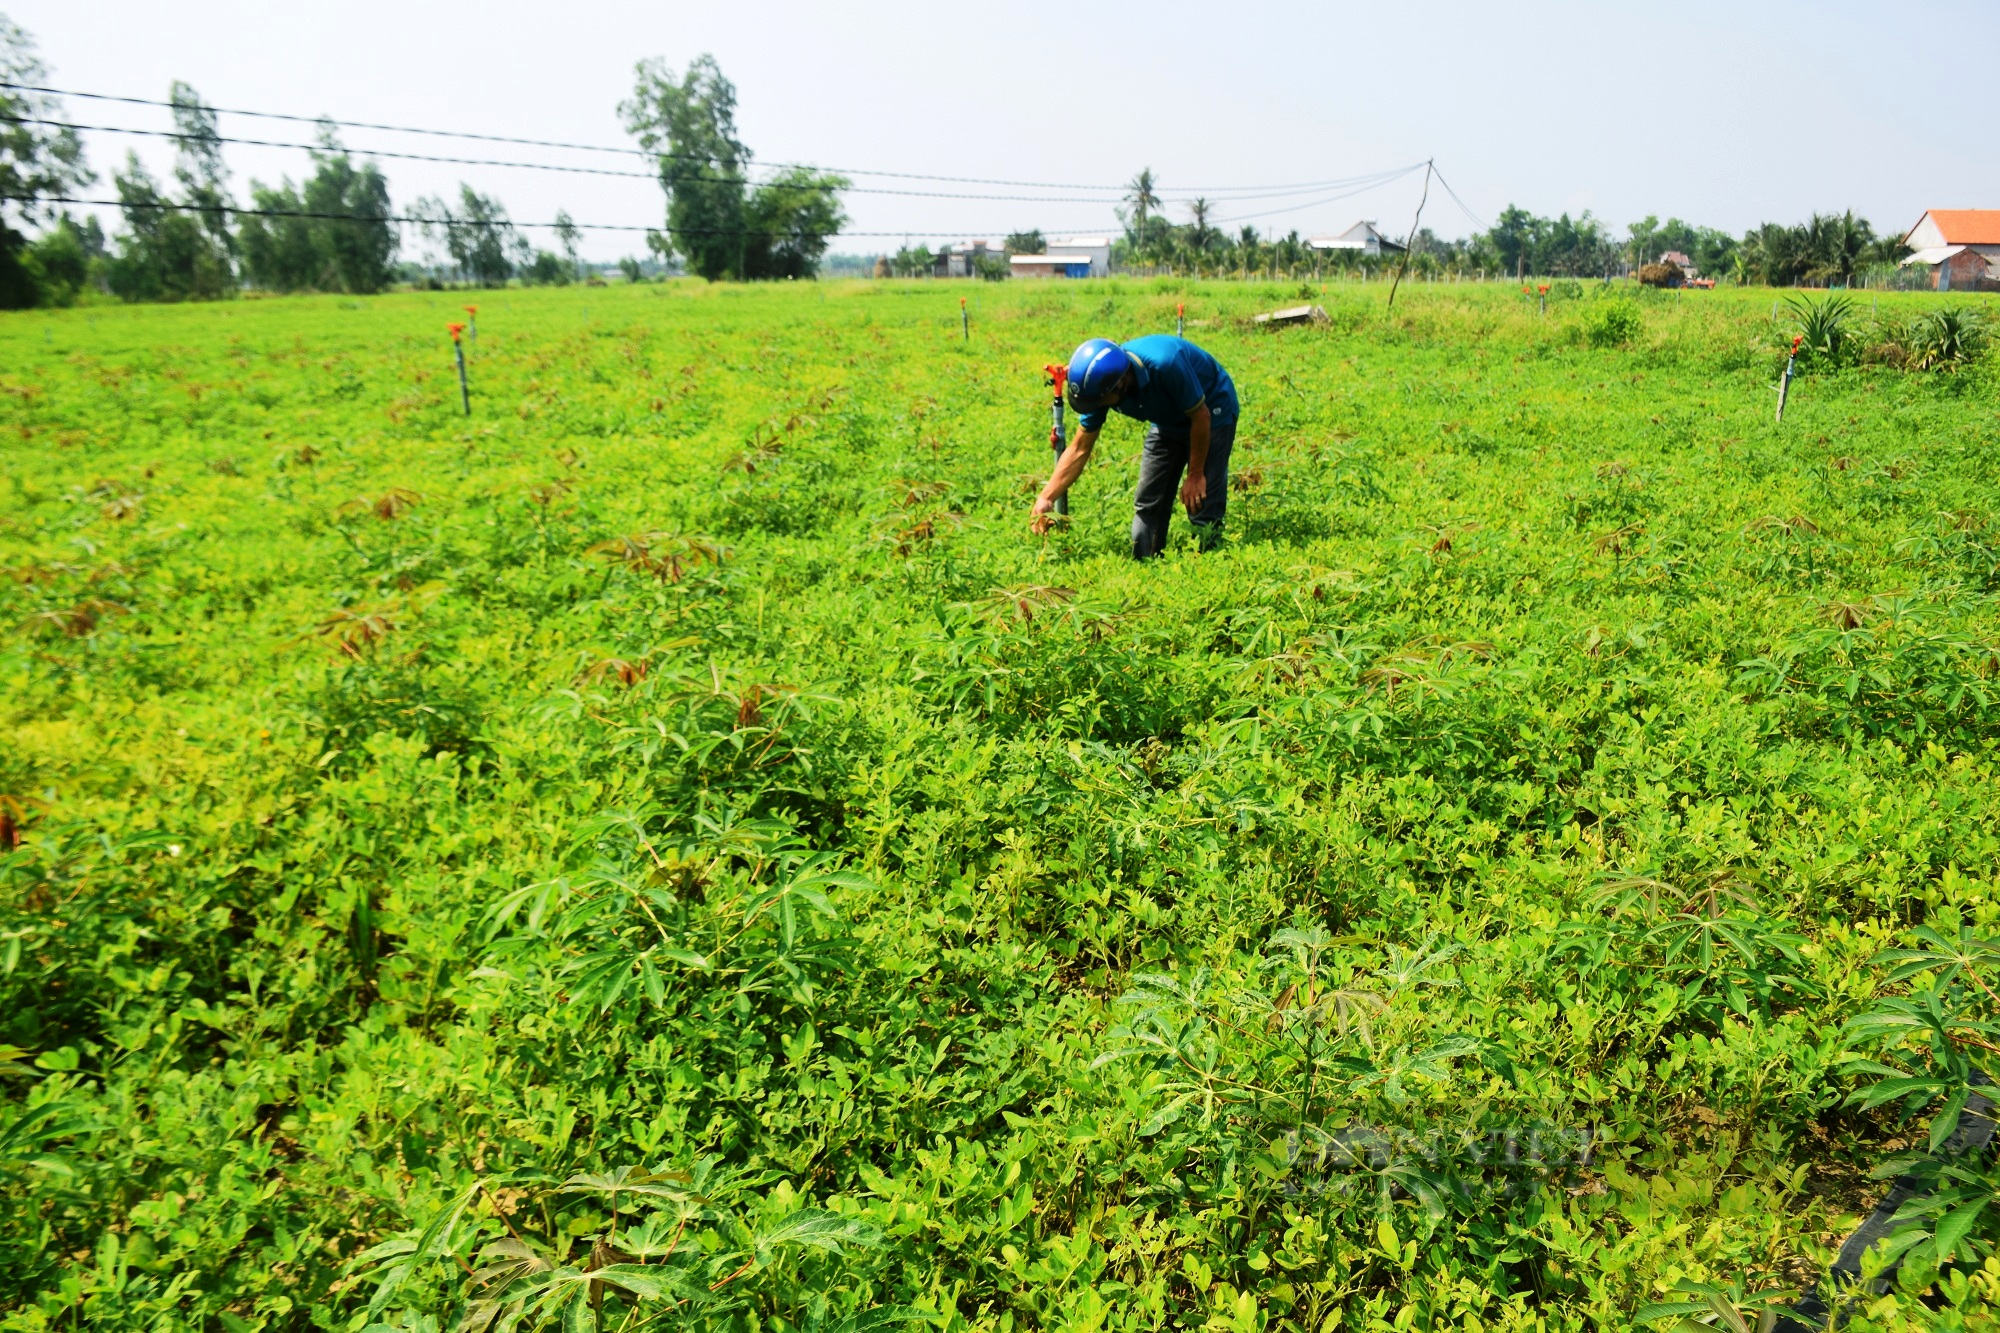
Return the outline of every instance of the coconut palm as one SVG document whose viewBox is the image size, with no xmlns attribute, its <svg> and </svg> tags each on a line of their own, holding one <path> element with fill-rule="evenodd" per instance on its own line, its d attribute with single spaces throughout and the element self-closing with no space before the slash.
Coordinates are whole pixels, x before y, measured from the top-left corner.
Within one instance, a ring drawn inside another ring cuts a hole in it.
<svg viewBox="0 0 2000 1333">
<path fill-rule="evenodd" d="M 1157 191 L 1157 180 L 1149 167 L 1140 171 L 1129 184 L 1125 202 L 1133 207 L 1139 233 L 1143 236 L 1148 215 L 1162 206 Z"/>
</svg>

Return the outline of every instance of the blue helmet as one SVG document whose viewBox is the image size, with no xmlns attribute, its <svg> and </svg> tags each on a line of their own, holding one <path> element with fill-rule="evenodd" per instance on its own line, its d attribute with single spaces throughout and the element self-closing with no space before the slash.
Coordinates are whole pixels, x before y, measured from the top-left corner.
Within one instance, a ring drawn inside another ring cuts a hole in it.
<svg viewBox="0 0 2000 1333">
<path fill-rule="evenodd" d="M 1083 413 L 1103 408 L 1116 400 L 1120 381 L 1133 367 L 1133 358 L 1117 344 L 1106 338 L 1092 338 L 1079 346 L 1069 360 L 1066 388 L 1068 403 L 1073 410 Z"/>
</svg>

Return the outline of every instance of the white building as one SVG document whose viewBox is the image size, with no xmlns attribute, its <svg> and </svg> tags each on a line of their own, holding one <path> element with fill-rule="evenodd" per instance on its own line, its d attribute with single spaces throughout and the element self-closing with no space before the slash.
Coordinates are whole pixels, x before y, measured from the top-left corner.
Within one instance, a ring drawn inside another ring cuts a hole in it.
<svg viewBox="0 0 2000 1333">
<path fill-rule="evenodd" d="M 1051 243 L 1047 250 L 1052 257 L 1059 256 L 1072 261 L 1079 257 L 1088 261 L 1089 266 L 1088 277 L 1106 277 L 1110 272 L 1110 260 L 1112 244 L 1110 238 L 1085 236 Z"/>
<path fill-rule="evenodd" d="M 1009 257 L 1011 276 L 1022 278 L 1082 278 L 1090 276 L 1091 265 L 1087 256 L 1046 254 L 1032 255 L 1017 254 Z"/>
<path fill-rule="evenodd" d="M 1928 210 L 1902 241 L 1915 252 L 1901 262 L 1905 265 L 1932 266 L 1936 290 L 2000 290 L 2000 210 Z"/>
<path fill-rule="evenodd" d="M 1109 275 L 1112 241 L 1107 237 L 1075 237 L 1067 240 L 1051 242 L 1043 255 L 1010 255 L 1011 275 L 1019 277 L 1100 277 Z"/>
<path fill-rule="evenodd" d="M 1360 221 L 1338 235 L 1310 237 L 1306 243 L 1310 248 L 1323 251 L 1353 250 L 1372 257 L 1402 253 L 1405 247 L 1394 242 L 1380 232 L 1372 221 Z"/>
</svg>

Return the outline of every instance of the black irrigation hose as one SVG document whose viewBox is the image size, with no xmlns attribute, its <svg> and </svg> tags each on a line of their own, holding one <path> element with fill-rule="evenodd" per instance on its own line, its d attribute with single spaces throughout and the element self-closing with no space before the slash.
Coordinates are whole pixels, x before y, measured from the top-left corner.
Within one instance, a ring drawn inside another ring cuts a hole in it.
<svg viewBox="0 0 2000 1333">
<path fill-rule="evenodd" d="M 1838 1292 L 1862 1286 L 1863 1256 L 1897 1230 L 1894 1215 L 1912 1200 L 1932 1192 L 1929 1184 L 1912 1174 L 1897 1176 L 1890 1190 L 1842 1246 L 1819 1289 L 1805 1295 L 1793 1308 L 1797 1317 L 1780 1317 L 1772 1333 L 1831 1333 L 1843 1313 L 1864 1295 L 1886 1294 L 1902 1264 L 1901 1257 L 1854 1294 L 1840 1301 L 1840 1310 L 1831 1310 L 1821 1291 Z M 1937 1154 L 1948 1161 L 1983 1154 L 1991 1146 L 2000 1123 L 1994 1100 L 1976 1091 L 1969 1096 L 1956 1126 Z M 1968 1081 L 1975 1086 L 1995 1087 L 1994 1080 L 1974 1069 Z"/>
</svg>

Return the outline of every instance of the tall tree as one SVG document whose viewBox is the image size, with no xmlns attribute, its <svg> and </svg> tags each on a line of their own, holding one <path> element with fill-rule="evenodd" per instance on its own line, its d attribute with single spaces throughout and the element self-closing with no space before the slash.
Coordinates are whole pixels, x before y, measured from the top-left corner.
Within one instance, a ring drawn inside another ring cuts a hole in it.
<svg viewBox="0 0 2000 1333">
<path fill-rule="evenodd" d="M 216 300 L 231 293 L 236 282 L 228 253 L 210 233 L 199 210 L 173 200 L 133 154 L 129 154 L 123 170 L 113 174 L 125 226 L 117 238 L 117 253 L 108 263 L 107 276 L 111 291 L 128 301 Z"/>
<path fill-rule="evenodd" d="M 754 190 L 745 212 L 748 235 L 741 277 L 750 278 L 790 279 L 813 277 L 832 237 L 846 224 L 847 219 L 836 192 L 848 184 L 846 178 L 794 167 Z"/>
<path fill-rule="evenodd" d="M 131 153 L 125 169 L 114 176 L 126 224 L 107 275 L 113 291 L 128 300 L 200 300 L 220 298 L 235 290 L 234 239 L 229 229 L 230 202 L 216 114 L 189 85 L 176 80 L 169 91 L 176 146 L 175 175 L 181 198 L 168 195 Z"/>
<path fill-rule="evenodd" d="M 691 62 L 684 76 L 677 77 L 662 58 L 649 59 L 637 65 L 634 95 L 619 108 L 627 129 L 646 151 L 656 153 L 660 181 L 667 198 L 667 235 L 692 272 L 710 280 L 742 275 L 745 253 L 746 168 L 751 152 L 737 139 L 734 118 L 736 91 L 712 56 L 704 54 Z"/>
<path fill-rule="evenodd" d="M 581 232 L 565 209 L 559 209 L 556 215 L 554 228 L 558 242 L 562 247 L 572 279 L 581 279 L 581 267 L 579 253 Z"/>
<path fill-rule="evenodd" d="M 258 209 L 291 216 L 245 216 L 237 235 L 246 275 L 259 286 L 279 291 L 316 290 L 364 294 L 382 291 L 392 279 L 399 238 L 396 224 L 389 220 L 391 202 L 386 180 L 374 163 L 354 164 L 329 122 L 321 127 L 321 148 L 311 154 L 316 170 L 299 191 L 288 178 L 275 190 L 252 181 L 252 199 Z"/>
<path fill-rule="evenodd" d="M 1857 219 L 1851 210 L 1841 215 L 1813 215 L 1806 225 L 1805 249 L 1809 257 L 1806 276 L 1814 281 L 1845 286 L 1851 284 L 1857 267 L 1864 263 L 1875 242 L 1873 227 L 1864 219 Z"/>
<path fill-rule="evenodd" d="M 460 279 L 482 286 L 503 286 L 517 267 L 531 263 L 531 252 L 498 201 L 462 184 L 457 209 L 436 196 L 419 200 L 413 209 L 427 238 L 442 245 Z"/>
<path fill-rule="evenodd" d="M 829 242 L 847 220 L 837 195 L 850 183 L 838 175 L 792 166 L 752 191 L 747 175 L 751 152 L 735 135 L 736 91 L 710 55 L 701 55 L 678 78 L 662 59 L 650 59 L 637 65 L 634 95 L 619 107 L 627 128 L 657 158 L 660 181 L 667 197 L 667 238 L 691 271 L 709 279 L 811 277 Z"/>
<path fill-rule="evenodd" d="M 29 123 L 36 120 L 62 120 L 62 107 L 55 98 L 14 87 L 0 86 L 0 196 L 0 244 L 0 308 L 32 306 L 41 298 L 32 275 L 22 264 L 27 229 L 55 220 L 63 211 L 55 200 L 93 179 L 84 163 L 81 143 L 73 130 Z M 45 84 L 49 71 L 37 55 L 31 35 L 0 14 L 0 83 L 31 86 Z"/>
<path fill-rule="evenodd" d="M 1151 167 L 1142 169 L 1128 185 L 1125 202 L 1132 207 L 1140 234 L 1144 234 L 1148 217 L 1160 208 L 1161 201 L 1157 191 L 1157 181 Z"/>
<path fill-rule="evenodd" d="M 1204 197 L 1197 198 L 1188 205 L 1191 218 L 1191 235 L 1188 242 L 1196 252 L 1202 252 L 1208 248 L 1211 237 L 1209 222 L 1214 206 Z"/>
<path fill-rule="evenodd" d="M 1498 215 L 1485 237 L 1485 246 L 1497 261 L 1496 265 L 1501 271 L 1524 275 L 1537 271 L 1538 253 L 1544 241 L 1549 223 L 1525 210 L 1511 204 Z"/>
<path fill-rule="evenodd" d="M 223 155 L 216 110 L 203 103 L 198 93 L 189 85 L 176 79 L 171 85 L 169 102 L 175 127 L 176 155 L 175 174 L 186 202 L 199 210 L 205 229 L 226 251 L 232 241 L 228 229 L 228 172 Z"/>
</svg>

